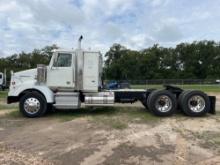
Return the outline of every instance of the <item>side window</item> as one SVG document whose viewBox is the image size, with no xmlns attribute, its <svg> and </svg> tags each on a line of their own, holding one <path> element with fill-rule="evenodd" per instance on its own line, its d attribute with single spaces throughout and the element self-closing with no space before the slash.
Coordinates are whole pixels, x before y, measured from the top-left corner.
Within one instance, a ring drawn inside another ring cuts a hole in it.
<svg viewBox="0 0 220 165">
<path fill-rule="evenodd" d="M 57 60 L 54 64 L 55 67 L 70 67 L 72 63 L 72 54 L 62 53 L 58 53 Z"/>
<path fill-rule="evenodd" d="M 0 78 L 1 80 L 3 76 L 1 75 L 3 74 L 0 74 Z"/>
</svg>

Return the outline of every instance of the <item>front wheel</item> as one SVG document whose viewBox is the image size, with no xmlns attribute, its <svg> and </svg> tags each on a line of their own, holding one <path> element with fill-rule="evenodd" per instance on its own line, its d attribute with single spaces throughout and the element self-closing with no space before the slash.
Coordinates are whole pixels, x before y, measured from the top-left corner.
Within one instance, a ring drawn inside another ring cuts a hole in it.
<svg viewBox="0 0 220 165">
<path fill-rule="evenodd" d="M 176 104 L 176 99 L 175 97 L 170 91 L 166 90 L 154 90 L 149 96 L 147 100 L 147 105 L 150 111 L 152 111 L 155 115 L 160 116 L 170 116 L 175 112 L 177 103 Z"/>
<path fill-rule="evenodd" d="M 21 97 L 19 105 L 21 113 L 25 116 L 28 117 L 32 118 L 36 117 L 40 117 L 40 116 L 44 115 L 47 109 L 47 104 L 46 100 L 42 95 L 37 92 L 30 92 Z"/>
</svg>

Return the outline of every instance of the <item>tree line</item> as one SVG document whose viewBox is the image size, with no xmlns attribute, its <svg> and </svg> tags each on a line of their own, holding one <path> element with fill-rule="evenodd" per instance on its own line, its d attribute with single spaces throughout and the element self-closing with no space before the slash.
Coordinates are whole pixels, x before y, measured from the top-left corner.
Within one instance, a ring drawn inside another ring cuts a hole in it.
<svg viewBox="0 0 220 165">
<path fill-rule="evenodd" d="M 122 45 L 118 44 L 113 44 L 104 56 L 105 63 L 104 64 L 103 75 L 105 79 L 112 80 L 134 80 L 157 79 L 207 79 L 212 78 L 216 79 L 220 77 L 220 43 L 213 41 L 196 41 L 192 43 L 183 43 L 176 45 L 178 46 L 168 48 L 160 46 L 157 44 L 151 47 L 138 51 L 129 49 Z M 36 68 L 37 64 L 48 64 L 52 55 L 52 50 L 59 48 L 55 45 L 50 45 L 52 46 L 47 46 L 41 49 L 35 49 L 29 53 L 22 52 L 18 54 L 14 54 L 8 57 L 0 58 L 0 71 L 3 71 L 5 69 L 9 70 L 18 71 L 32 68 Z"/>
<path fill-rule="evenodd" d="M 8 72 L 7 73 L 8 76 L 7 76 L 9 79 L 9 71 L 13 70 L 15 72 L 38 67 L 37 66 L 37 64 L 45 64 L 45 65 L 49 64 L 50 59 L 52 55 L 54 49 L 58 49 L 58 46 L 56 45 L 53 45 L 49 46 L 45 46 L 44 48 L 40 49 L 34 49 L 32 52 L 28 53 L 22 52 L 18 54 L 14 54 L 10 56 L 4 58 L 0 58 L 0 72 L 3 72 L 5 68 Z"/>
<path fill-rule="evenodd" d="M 105 55 L 104 78 L 111 80 L 113 79 L 118 80 L 134 80 L 157 79 L 215 79 L 220 77 L 220 43 L 213 41 L 196 41 L 192 43 L 182 43 L 173 48 L 172 47 L 168 48 L 162 47 L 157 44 L 153 46 L 139 51 L 127 49 L 127 48 L 119 44 L 114 44 Z"/>
</svg>

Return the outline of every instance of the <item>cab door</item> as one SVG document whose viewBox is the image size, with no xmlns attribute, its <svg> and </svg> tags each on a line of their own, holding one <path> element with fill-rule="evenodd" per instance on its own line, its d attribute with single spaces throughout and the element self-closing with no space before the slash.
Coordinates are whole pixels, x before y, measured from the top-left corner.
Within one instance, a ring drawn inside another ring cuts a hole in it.
<svg viewBox="0 0 220 165">
<path fill-rule="evenodd" d="M 74 61 L 75 63 L 75 55 L 74 53 L 62 52 L 58 52 L 60 53 L 56 53 L 50 66 L 48 69 L 47 74 L 47 84 L 49 87 L 62 88 L 74 88 L 75 86 L 75 76 L 74 72 L 75 68 Z"/>
</svg>

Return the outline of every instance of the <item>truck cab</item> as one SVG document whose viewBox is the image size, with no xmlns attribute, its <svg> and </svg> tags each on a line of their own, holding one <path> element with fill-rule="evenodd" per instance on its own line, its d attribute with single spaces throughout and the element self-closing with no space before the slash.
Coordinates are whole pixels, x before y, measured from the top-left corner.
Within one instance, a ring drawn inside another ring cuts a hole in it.
<svg viewBox="0 0 220 165">
<path fill-rule="evenodd" d="M 79 48 L 74 50 L 67 50 L 62 49 L 54 50 L 51 60 L 48 66 L 40 64 L 36 68 L 14 73 L 12 71 L 11 81 L 8 96 L 8 103 L 16 102 L 19 101 L 20 105 L 20 109 L 22 113 L 26 116 L 31 117 L 40 116 L 46 112 L 47 107 L 52 107 L 58 109 L 77 109 L 81 107 L 81 103 L 85 106 L 106 106 L 113 105 L 114 101 L 114 93 L 110 91 L 104 91 L 102 88 L 102 82 L 101 78 L 102 72 L 103 62 L 101 53 L 98 51 L 88 50 L 84 50 Z"/>
<path fill-rule="evenodd" d="M 55 50 L 49 65 L 47 68 L 47 74 L 44 81 L 45 81 L 47 86 L 53 90 L 53 89 L 60 90 L 64 90 L 90 92 L 97 92 L 100 87 L 101 89 L 102 83 L 101 85 L 102 64 L 102 56 L 100 52 L 96 51 L 89 51 L 77 50 L 73 51 L 61 50 Z M 39 72 L 38 74 L 43 73 L 41 74 L 45 74 L 43 72 Z"/>
</svg>

